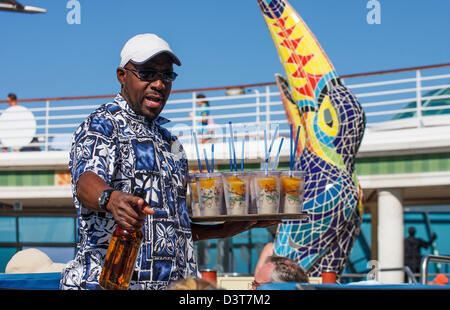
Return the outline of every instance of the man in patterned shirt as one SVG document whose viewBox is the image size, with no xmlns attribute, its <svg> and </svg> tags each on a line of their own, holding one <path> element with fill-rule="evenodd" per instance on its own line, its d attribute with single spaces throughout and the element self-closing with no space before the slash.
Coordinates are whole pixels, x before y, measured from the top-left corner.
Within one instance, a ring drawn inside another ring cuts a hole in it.
<svg viewBox="0 0 450 310">
<path fill-rule="evenodd" d="M 117 70 L 117 78 L 121 85 L 121 91 L 112 101 L 97 108 L 76 130 L 73 137 L 69 166 L 71 172 L 74 201 L 78 216 L 78 249 L 75 257 L 62 272 L 60 289 L 100 289 L 98 282 L 112 232 L 116 224 L 129 231 L 143 230 L 144 239 L 141 245 L 129 289 L 165 289 L 172 283 L 182 278 L 198 276 L 193 242 L 198 240 L 229 237 L 253 227 L 263 227 L 274 222 L 226 222 L 220 225 L 198 225 L 190 223 L 186 203 L 186 177 L 188 173 L 188 163 L 183 149 L 177 138 L 161 126 L 169 121 L 159 116 L 170 94 L 173 80 L 178 76 L 173 71 L 173 64 L 182 65 L 165 41 L 153 34 L 141 34 L 130 39 L 121 51 L 121 63 Z M 145 200 L 131 194 L 137 187 L 145 190 Z"/>
</svg>

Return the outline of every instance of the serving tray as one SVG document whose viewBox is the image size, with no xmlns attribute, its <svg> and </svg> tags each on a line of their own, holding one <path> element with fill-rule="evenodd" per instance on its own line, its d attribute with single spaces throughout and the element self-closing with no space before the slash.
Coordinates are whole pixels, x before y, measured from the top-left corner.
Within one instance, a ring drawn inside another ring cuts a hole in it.
<svg viewBox="0 0 450 310">
<path fill-rule="evenodd" d="M 272 214 L 258 214 L 236 215 L 228 215 L 206 216 L 194 216 L 190 217 L 191 221 L 199 223 L 202 222 L 213 222 L 236 221 L 252 221 L 257 220 L 255 221 L 274 220 L 296 220 L 303 219 L 307 217 L 307 213 L 276 213 Z"/>
</svg>

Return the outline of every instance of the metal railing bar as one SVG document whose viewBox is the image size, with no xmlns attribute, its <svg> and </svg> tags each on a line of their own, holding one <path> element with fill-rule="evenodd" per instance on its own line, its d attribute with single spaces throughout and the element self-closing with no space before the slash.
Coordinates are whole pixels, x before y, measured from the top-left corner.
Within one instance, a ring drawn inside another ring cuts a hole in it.
<svg viewBox="0 0 450 310">
<path fill-rule="evenodd" d="M 211 106 L 203 110 L 211 111 L 224 110 L 230 110 L 238 108 L 244 108 L 255 107 L 259 104 L 255 103 L 241 103 L 243 104 L 227 105 L 215 106 Z M 174 110 L 170 110 L 172 111 L 176 111 L 175 108 Z M 192 111 L 191 109 L 188 111 Z"/>
<path fill-rule="evenodd" d="M 85 118 L 90 114 L 88 113 L 84 114 L 80 114 L 68 115 L 51 115 L 50 118 L 51 120 L 62 119 L 83 119 Z M 47 118 L 44 116 L 35 116 L 35 120 L 44 120 Z"/>
<path fill-rule="evenodd" d="M 450 108 L 450 106 L 440 105 L 441 106 L 426 107 L 422 107 L 422 111 L 426 111 L 441 110 L 449 110 Z"/>
<path fill-rule="evenodd" d="M 75 110 L 82 110 L 84 109 L 89 110 L 93 110 L 99 107 L 101 105 L 91 105 L 87 106 L 87 105 L 80 106 L 76 105 L 77 106 L 73 106 L 55 107 L 49 109 L 52 111 L 56 111 Z M 30 111 L 35 112 L 44 112 L 47 110 L 46 107 L 41 107 L 43 108 L 29 108 Z"/>
<path fill-rule="evenodd" d="M 423 77 L 422 76 L 421 81 L 434 80 L 439 79 L 450 78 L 450 74 L 443 74 L 445 75 L 441 75 L 429 76 Z"/>
<path fill-rule="evenodd" d="M 385 95 L 396 94 L 405 93 L 416 92 L 416 88 L 405 88 L 407 89 L 394 90 L 384 91 L 365 93 L 355 93 L 356 97 L 361 98 L 365 97 L 378 96 Z"/>
<path fill-rule="evenodd" d="M 407 274 L 409 279 L 411 279 L 412 283 L 417 284 L 419 284 L 418 283 L 414 275 L 411 270 L 408 266 L 402 266 L 404 267 L 390 268 L 381 268 L 376 270 L 381 272 L 398 271 L 403 271 Z"/>
<path fill-rule="evenodd" d="M 432 96 L 422 97 L 422 101 L 436 100 L 437 98 L 437 100 L 442 99 L 449 99 L 450 97 L 450 95 L 438 95 L 436 96 Z"/>
<path fill-rule="evenodd" d="M 428 266 L 430 262 L 445 263 L 450 263 L 450 256 L 432 255 L 427 255 L 422 258 L 420 272 L 420 280 L 421 284 L 426 284 L 428 279 Z"/>
<path fill-rule="evenodd" d="M 361 88 L 366 87 L 373 87 L 385 85 L 390 85 L 407 83 L 411 83 L 416 82 L 416 78 L 409 78 L 407 79 L 393 80 L 378 82 L 365 83 L 357 84 L 350 84 L 346 85 L 348 88 L 353 89 Z"/>
<path fill-rule="evenodd" d="M 445 63 L 441 64 L 424 66 L 412 67 L 399 69 L 389 70 L 377 71 L 365 73 L 351 74 L 339 76 L 342 78 L 346 78 L 363 77 L 367 76 L 378 75 L 396 73 L 411 71 L 422 70 L 429 69 L 433 69 L 450 66 L 450 63 Z"/>
<path fill-rule="evenodd" d="M 74 128 L 74 129 L 79 126 L 79 123 L 74 123 L 70 124 L 59 124 L 49 125 L 48 128 Z"/>
<path fill-rule="evenodd" d="M 346 86 L 351 89 L 355 89 L 367 87 L 372 87 L 388 85 L 402 84 L 409 83 L 415 83 L 418 79 L 414 77 L 415 78 L 400 79 L 396 80 L 392 80 L 377 82 L 364 83 L 356 84 L 347 84 Z M 418 80 L 422 81 L 435 80 L 449 78 L 450 74 L 445 75 L 423 77 L 422 77 Z"/>
<path fill-rule="evenodd" d="M 449 88 L 450 86 L 450 84 L 445 84 L 441 85 L 429 86 L 423 87 L 422 85 L 421 89 L 422 91 L 431 90 L 441 89 L 445 88 Z"/>
<path fill-rule="evenodd" d="M 72 106 L 56 107 L 52 107 L 51 106 L 50 111 L 60 111 L 79 110 L 85 110 L 92 111 L 102 105 L 100 104 L 96 105 L 82 106 Z"/>
<path fill-rule="evenodd" d="M 450 63 L 445 63 L 441 64 L 425 66 L 412 67 L 399 69 L 378 71 L 363 73 L 341 75 L 340 78 L 345 79 L 353 78 L 358 77 L 364 77 L 369 76 L 403 72 L 439 68 L 446 67 L 450 66 Z M 264 83 L 259 83 L 239 85 L 227 86 L 204 88 L 177 90 L 172 91 L 173 94 L 183 93 L 200 92 L 218 90 L 226 90 L 232 88 L 252 88 L 268 86 L 276 86 L 276 82 L 266 82 Z M 59 97 L 40 98 L 28 99 L 19 99 L 18 102 L 35 102 L 56 101 L 73 100 L 77 100 L 113 98 L 118 94 L 116 93 L 112 94 L 89 96 Z M 0 100 L 0 103 L 7 103 L 7 100 Z"/>
<path fill-rule="evenodd" d="M 414 102 L 416 98 L 405 98 L 407 99 L 403 99 L 384 101 L 375 102 L 365 103 L 361 103 L 361 104 L 363 108 L 367 107 L 382 106 L 394 104 L 403 103 L 407 103 Z"/>
<path fill-rule="evenodd" d="M 229 119 L 231 115 L 236 117 L 236 114 L 230 113 L 231 114 L 218 115 L 214 115 L 214 120 L 219 119 Z M 240 117 L 253 116 L 257 116 L 253 113 L 239 113 L 238 116 Z"/>
<path fill-rule="evenodd" d="M 371 112 L 365 112 L 366 116 L 374 116 L 385 115 L 401 113 L 408 112 L 415 112 L 418 110 L 415 108 L 411 109 L 400 109 L 387 111 Z"/>
</svg>

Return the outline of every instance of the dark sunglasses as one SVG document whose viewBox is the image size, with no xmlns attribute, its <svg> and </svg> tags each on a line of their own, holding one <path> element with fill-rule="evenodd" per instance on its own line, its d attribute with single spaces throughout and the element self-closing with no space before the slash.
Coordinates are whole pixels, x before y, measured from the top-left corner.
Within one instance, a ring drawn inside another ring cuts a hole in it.
<svg viewBox="0 0 450 310">
<path fill-rule="evenodd" d="M 126 70 L 138 73 L 137 77 L 142 81 L 151 82 L 157 79 L 158 75 L 163 81 L 169 82 L 173 82 L 176 78 L 178 76 L 177 73 L 173 72 L 167 71 L 162 72 L 148 69 L 146 70 L 136 70 L 127 68 L 123 68 Z"/>
</svg>

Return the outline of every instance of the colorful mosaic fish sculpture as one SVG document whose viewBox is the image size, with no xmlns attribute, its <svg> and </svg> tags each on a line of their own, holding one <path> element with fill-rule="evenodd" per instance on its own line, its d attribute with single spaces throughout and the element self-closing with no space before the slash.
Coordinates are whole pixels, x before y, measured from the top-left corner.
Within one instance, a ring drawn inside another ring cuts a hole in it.
<svg viewBox="0 0 450 310">
<path fill-rule="evenodd" d="M 362 193 L 354 168 L 355 158 L 362 139 L 365 127 L 365 115 L 357 99 L 340 79 L 329 59 L 308 27 L 286 0 L 257 0 L 275 44 L 287 76 L 287 80 L 277 74 L 276 79 L 289 123 L 293 125 L 295 136 L 296 129 L 300 128 L 300 141 L 298 145 L 295 169 L 306 171 L 305 183 L 304 212 L 309 215 L 307 219 L 299 221 L 285 221 L 279 226 L 274 245 L 275 254 L 293 259 L 306 270 L 309 276 L 315 277 L 320 276 L 322 271 L 331 270 L 340 275 L 345 267 L 351 250 L 360 230 L 362 210 Z"/>
</svg>

